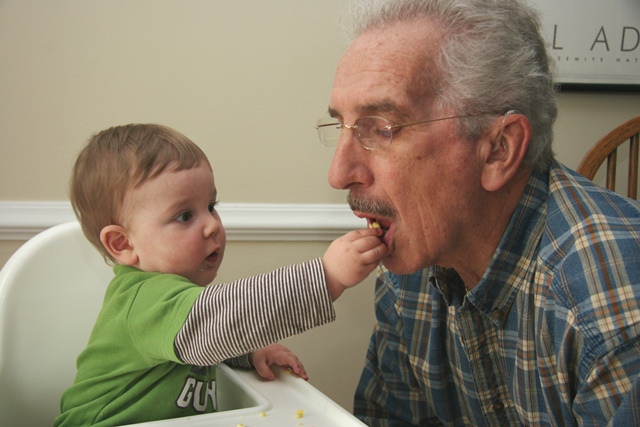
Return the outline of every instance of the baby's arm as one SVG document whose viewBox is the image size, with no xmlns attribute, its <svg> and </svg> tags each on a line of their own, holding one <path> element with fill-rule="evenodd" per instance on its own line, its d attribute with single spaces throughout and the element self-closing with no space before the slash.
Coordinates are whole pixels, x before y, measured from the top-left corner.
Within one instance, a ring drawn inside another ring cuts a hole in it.
<svg viewBox="0 0 640 427">
<path fill-rule="evenodd" d="M 253 366 L 260 376 L 268 380 L 274 380 L 275 376 L 269 367 L 274 365 L 288 368 L 305 380 L 309 380 L 307 374 L 302 364 L 295 354 L 291 352 L 288 348 L 276 343 L 256 350 L 250 354 L 250 360 Z"/>
<path fill-rule="evenodd" d="M 322 258 L 327 284 L 331 296 L 334 301 L 348 288 L 356 285 L 366 278 L 376 267 L 387 252 L 387 248 L 380 238 L 383 234 L 383 230 L 379 228 L 369 228 L 352 231 L 333 241 Z"/>
<path fill-rule="evenodd" d="M 177 355 L 183 362 L 201 366 L 211 365 L 246 354 L 288 337 L 335 320 L 335 312 L 327 286 L 324 268 L 320 259 L 315 259 L 303 263 L 280 268 L 268 273 L 241 279 L 230 283 L 207 286 L 196 300 L 184 324 L 176 336 L 174 343 Z"/>
<path fill-rule="evenodd" d="M 335 311 L 331 301 L 336 299 L 345 289 L 362 281 L 376 266 L 387 250 L 379 238 L 383 233 L 381 229 L 365 229 L 351 232 L 333 242 L 325 254 L 323 261 L 316 259 L 300 264 L 280 268 L 269 273 L 241 279 L 231 283 L 207 286 L 196 300 L 184 324 L 176 336 L 174 343 L 177 355 L 183 362 L 201 366 L 212 365 L 250 352 L 335 319 Z"/>
</svg>

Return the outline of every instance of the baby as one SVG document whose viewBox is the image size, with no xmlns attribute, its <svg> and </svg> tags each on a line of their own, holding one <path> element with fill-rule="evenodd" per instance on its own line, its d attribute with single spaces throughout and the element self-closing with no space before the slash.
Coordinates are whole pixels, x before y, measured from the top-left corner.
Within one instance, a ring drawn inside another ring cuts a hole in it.
<svg viewBox="0 0 640 427">
<path fill-rule="evenodd" d="M 94 135 L 80 154 L 75 164 L 71 182 L 71 202 L 86 237 L 114 266 L 114 277 L 107 289 L 102 307 L 87 346 L 77 359 L 78 370 L 74 383 L 61 397 L 61 413 L 54 426 L 119 425 L 208 413 L 216 410 L 215 365 L 224 361 L 234 366 L 254 367 L 262 377 L 273 380 L 272 365 L 287 367 L 306 379 L 306 372 L 296 356 L 276 341 L 334 320 L 335 314 L 332 303 L 344 290 L 361 282 L 375 268 L 388 249 L 380 240 L 382 229 L 363 229 L 350 232 L 332 242 L 322 258 L 226 284 L 210 285 L 216 276 L 224 255 L 226 240 L 224 227 L 216 209 L 218 195 L 211 166 L 202 150 L 182 134 L 163 125 L 135 124 L 111 128 Z"/>
</svg>

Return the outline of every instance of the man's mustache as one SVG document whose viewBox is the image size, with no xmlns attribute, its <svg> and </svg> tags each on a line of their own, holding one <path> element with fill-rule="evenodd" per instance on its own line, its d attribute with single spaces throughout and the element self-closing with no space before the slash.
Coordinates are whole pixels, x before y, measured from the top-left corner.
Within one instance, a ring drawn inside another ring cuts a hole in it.
<svg viewBox="0 0 640 427">
<path fill-rule="evenodd" d="M 347 201 L 351 209 L 354 211 L 370 214 L 374 217 L 378 217 L 391 218 L 395 217 L 395 211 L 393 207 L 385 203 L 358 196 L 350 192 L 347 197 Z"/>
</svg>

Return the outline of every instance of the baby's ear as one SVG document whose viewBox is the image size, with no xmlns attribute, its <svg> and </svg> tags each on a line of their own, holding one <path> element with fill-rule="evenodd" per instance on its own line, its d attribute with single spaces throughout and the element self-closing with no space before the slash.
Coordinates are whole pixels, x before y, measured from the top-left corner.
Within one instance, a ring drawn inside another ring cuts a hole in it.
<svg viewBox="0 0 640 427">
<path fill-rule="evenodd" d="M 133 247 L 129 239 L 127 231 L 124 227 L 117 225 L 108 225 L 101 230 L 100 239 L 105 249 L 109 252 L 116 262 L 118 264 L 131 266 L 137 264 L 138 259 Z"/>
</svg>

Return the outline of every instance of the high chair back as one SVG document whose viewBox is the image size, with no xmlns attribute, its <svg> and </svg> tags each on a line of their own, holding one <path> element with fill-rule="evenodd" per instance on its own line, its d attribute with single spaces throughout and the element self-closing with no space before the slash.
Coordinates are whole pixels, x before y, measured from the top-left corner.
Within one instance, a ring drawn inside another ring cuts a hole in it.
<svg viewBox="0 0 640 427">
<path fill-rule="evenodd" d="M 105 290 L 113 275 L 112 270 L 97 251 L 85 238 L 78 223 L 72 222 L 53 227 L 39 234 L 20 247 L 0 271 L 0 427 L 28 427 L 51 426 L 60 409 L 59 405 L 61 393 L 72 384 L 76 372 L 75 359 L 87 342 L 92 328 L 101 306 Z"/>
</svg>

